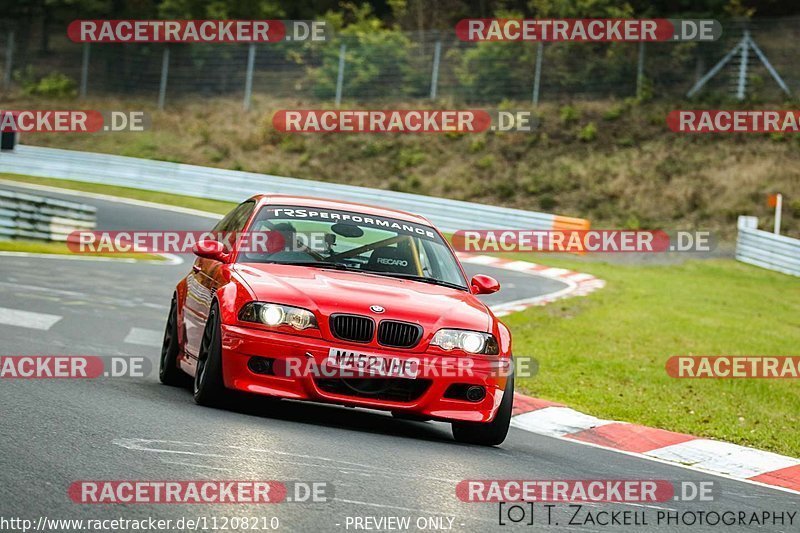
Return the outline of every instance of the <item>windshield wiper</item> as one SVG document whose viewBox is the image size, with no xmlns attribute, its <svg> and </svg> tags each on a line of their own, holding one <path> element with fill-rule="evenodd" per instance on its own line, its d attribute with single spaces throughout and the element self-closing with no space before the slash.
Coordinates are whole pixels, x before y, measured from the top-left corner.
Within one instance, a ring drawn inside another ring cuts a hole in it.
<svg viewBox="0 0 800 533">
<path fill-rule="evenodd" d="M 415 281 L 462 290 L 467 290 L 467 287 L 434 278 L 411 274 L 392 272 L 386 272 L 362 269 L 345 264 L 327 261 L 303 262 L 292 262 L 266 261 L 265 263 L 285 265 L 314 267 L 317 268 L 328 268 L 338 270 L 356 272 L 376 275 L 388 277 L 393 277 Z"/>
<path fill-rule="evenodd" d="M 411 274 L 392 272 L 381 272 L 369 270 L 364 270 L 364 272 L 391 277 L 396 277 L 401 279 L 405 279 L 452 288 L 462 290 L 467 290 L 467 288 L 457 284 L 434 278 Z"/>
<path fill-rule="evenodd" d="M 316 261 L 314 262 L 308 262 L 286 263 L 284 264 L 290 264 L 300 266 L 305 266 L 319 268 L 327 268 L 339 270 L 352 271 L 356 271 L 360 270 L 342 263 L 331 262 L 321 261 Z"/>
<path fill-rule="evenodd" d="M 264 263 L 295 266 L 303 266 L 321 268 L 327 268 L 339 270 L 354 271 L 361 271 L 361 270 L 342 263 L 320 261 L 306 262 L 292 262 L 270 261 L 264 261 Z"/>
</svg>

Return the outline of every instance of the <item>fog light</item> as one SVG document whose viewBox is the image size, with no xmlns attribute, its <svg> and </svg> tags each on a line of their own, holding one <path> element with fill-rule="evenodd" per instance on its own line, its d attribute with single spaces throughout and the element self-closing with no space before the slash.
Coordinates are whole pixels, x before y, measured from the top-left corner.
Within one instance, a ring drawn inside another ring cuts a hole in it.
<svg viewBox="0 0 800 533">
<path fill-rule="evenodd" d="M 484 387 L 480 386 L 472 386 L 467 389 L 465 396 L 467 400 L 473 402 L 478 402 L 484 399 L 486 392 Z"/>
<path fill-rule="evenodd" d="M 254 373 L 259 374 L 273 374 L 273 359 L 264 358 L 260 357 L 251 357 L 248 361 L 247 365 L 250 370 Z"/>
</svg>

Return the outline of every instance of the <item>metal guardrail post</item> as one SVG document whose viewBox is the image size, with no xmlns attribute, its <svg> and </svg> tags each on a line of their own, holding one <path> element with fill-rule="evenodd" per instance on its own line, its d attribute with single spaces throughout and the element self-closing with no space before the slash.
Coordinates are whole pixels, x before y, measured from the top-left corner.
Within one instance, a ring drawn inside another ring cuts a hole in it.
<svg viewBox="0 0 800 533">
<path fill-rule="evenodd" d="M 699 80 L 695 84 L 687 93 L 685 97 L 691 98 L 727 64 L 740 49 L 741 45 L 740 41 L 736 46 L 729 51 L 718 63 Z"/>
<path fill-rule="evenodd" d="M 539 101 L 540 85 L 541 74 L 542 66 L 543 46 L 543 42 L 539 41 L 537 44 L 537 51 L 535 67 L 533 91 L 532 98 L 532 102 L 534 106 L 538 106 Z"/>
<path fill-rule="evenodd" d="M 87 92 L 88 78 L 88 74 L 90 55 L 90 43 L 86 41 L 83 45 L 82 62 L 81 73 L 80 90 L 79 95 L 82 99 L 86 97 Z"/>
<path fill-rule="evenodd" d="M 787 85 L 758 46 L 754 40 L 750 37 L 749 41 L 749 45 L 754 51 L 759 59 L 782 90 L 788 95 L 791 95 L 791 92 Z"/>
<path fill-rule="evenodd" d="M 13 56 L 15 41 L 14 37 L 15 37 L 13 29 L 8 33 L 7 42 L 4 72 L 4 86 L 5 90 L 9 90 L 11 85 L 12 78 Z"/>
<path fill-rule="evenodd" d="M 776 196 L 775 204 L 776 202 L 775 210 L 774 225 L 774 229 L 773 233 L 779 236 L 781 227 L 782 205 L 782 194 L 778 193 Z"/>
<path fill-rule="evenodd" d="M 170 53 L 169 47 L 165 46 L 163 50 L 161 74 L 160 81 L 158 103 L 158 109 L 162 110 L 164 109 L 166 94 L 169 67 Z"/>
<path fill-rule="evenodd" d="M 637 71 L 636 88 L 636 98 L 641 98 L 642 97 L 644 82 L 644 72 L 645 50 L 645 42 L 640 40 L 638 51 Z"/>
<path fill-rule="evenodd" d="M 345 61 L 346 45 L 342 44 L 340 48 L 337 79 L 335 98 L 335 103 L 336 107 L 339 107 L 341 103 L 345 65 Z"/>
<path fill-rule="evenodd" d="M 430 100 L 435 100 L 437 96 L 438 83 L 440 62 L 441 50 L 442 45 L 441 41 L 437 41 L 435 44 L 431 79 L 430 96 Z"/>
<path fill-rule="evenodd" d="M 251 103 L 252 89 L 254 70 L 254 64 L 256 52 L 256 48 L 255 43 L 250 43 L 248 49 L 247 68 L 245 82 L 245 89 L 243 107 L 245 111 L 249 111 Z"/>
<path fill-rule="evenodd" d="M 749 31 L 745 30 L 743 38 L 741 42 L 741 50 L 737 89 L 737 99 L 744 101 L 747 83 L 747 74 L 749 50 Z"/>
</svg>

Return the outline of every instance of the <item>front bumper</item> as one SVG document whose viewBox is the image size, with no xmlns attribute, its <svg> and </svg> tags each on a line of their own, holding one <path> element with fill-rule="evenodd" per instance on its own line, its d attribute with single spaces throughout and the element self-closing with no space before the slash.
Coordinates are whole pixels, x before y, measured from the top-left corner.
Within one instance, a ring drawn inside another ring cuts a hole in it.
<svg viewBox="0 0 800 533">
<path fill-rule="evenodd" d="M 290 399 L 314 401 L 392 411 L 412 413 L 434 419 L 476 422 L 491 422 L 502 400 L 507 378 L 498 372 L 497 358 L 473 358 L 469 372 L 456 375 L 452 372 L 454 361 L 460 357 L 435 355 L 382 348 L 378 350 L 368 347 L 355 347 L 346 343 L 335 343 L 319 338 L 298 336 L 232 325 L 222 325 L 223 378 L 226 388 L 264 395 Z M 253 357 L 263 357 L 280 361 L 313 359 L 315 365 L 323 365 L 332 347 L 352 349 L 359 352 L 375 353 L 396 358 L 416 358 L 422 360 L 419 379 L 429 380 L 429 383 L 414 383 L 414 393 L 405 398 L 397 396 L 384 398 L 355 393 L 347 387 L 336 386 L 336 380 L 306 372 L 293 372 L 290 377 L 283 375 L 266 375 L 253 372 L 247 362 Z M 483 386 L 486 391 L 485 398 L 476 402 L 445 397 L 445 392 L 454 384 Z"/>
</svg>

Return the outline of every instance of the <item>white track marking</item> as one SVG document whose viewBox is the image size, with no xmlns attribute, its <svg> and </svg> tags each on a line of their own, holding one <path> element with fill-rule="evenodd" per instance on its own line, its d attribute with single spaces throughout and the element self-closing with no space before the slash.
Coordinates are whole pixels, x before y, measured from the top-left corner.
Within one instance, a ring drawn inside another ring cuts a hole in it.
<svg viewBox="0 0 800 533">
<path fill-rule="evenodd" d="M 502 265 L 501 268 L 516 271 L 521 271 L 526 272 L 535 270 L 538 265 L 530 262 L 524 261 L 512 261 Z"/>
<path fill-rule="evenodd" d="M 63 318 L 62 316 L 49 314 L 26 311 L 0 307 L 0 324 L 5 325 L 47 331 L 56 323 Z"/>
<path fill-rule="evenodd" d="M 549 407 L 517 415 L 512 418 L 512 426 L 540 434 L 552 436 L 561 436 L 612 423 L 612 421 L 602 420 L 566 407 Z"/>
<path fill-rule="evenodd" d="M 146 329 L 147 328 L 132 327 L 123 341 L 124 343 L 156 347 L 160 347 L 162 343 L 162 333 L 156 330 Z"/>
<path fill-rule="evenodd" d="M 562 277 L 569 279 L 570 281 L 577 282 L 585 281 L 594 279 L 593 275 L 585 273 L 576 273 L 568 275 Z"/>
<path fill-rule="evenodd" d="M 578 285 L 566 279 L 559 279 L 555 281 L 561 282 L 567 285 L 566 287 L 557 291 L 536 296 L 490 306 L 493 312 L 502 312 L 508 309 L 515 311 L 521 310 L 531 306 L 539 304 L 541 302 L 547 302 L 569 296 L 577 291 Z M 533 275 L 539 275 L 535 272 L 529 272 Z"/>
<path fill-rule="evenodd" d="M 565 269 L 552 267 L 544 270 L 539 271 L 538 274 L 545 277 L 552 278 L 558 278 L 570 273 L 571 271 Z"/>
<path fill-rule="evenodd" d="M 706 470 L 710 470 L 734 476 L 747 478 L 800 464 L 800 460 L 760 450 L 745 447 L 730 443 L 705 439 L 696 439 L 644 452 L 645 455 L 667 460 L 691 465 Z"/>
<path fill-rule="evenodd" d="M 718 472 L 708 470 L 698 466 L 675 462 L 645 454 L 618 449 L 590 442 L 572 439 L 567 436 L 549 435 L 550 437 L 574 444 L 596 448 L 655 462 L 666 465 L 684 469 L 730 480 L 796 495 L 800 495 L 800 491 L 795 490 L 748 479 L 741 478 Z M 515 425 L 513 416 L 511 426 L 519 429 L 533 433 L 538 433 L 536 431 Z"/>
<path fill-rule="evenodd" d="M 496 263 L 501 261 L 501 259 L 492 256 L 484 255 L 470 255 L 458 254 L 461 261 L 473 264 L 486 265 L 492 265 Z"/>
</svg>

